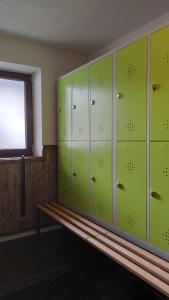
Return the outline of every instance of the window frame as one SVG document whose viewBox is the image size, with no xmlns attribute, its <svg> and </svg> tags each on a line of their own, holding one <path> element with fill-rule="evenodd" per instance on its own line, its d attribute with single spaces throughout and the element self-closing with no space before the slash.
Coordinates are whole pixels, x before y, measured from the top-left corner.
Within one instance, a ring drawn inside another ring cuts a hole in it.
<svg viewBox="0 0 169 300">
<path fill-rule="evenodd" d="M 32 99 L 32 75 L 30 74 L 26 74 L 8 71 L 0 70 L 0 78 L 5 79 L 19 81 L 23 81 L 25 85 L 25 132 L 26 148 L 22 149 L 0 149 L 0 158 L 13 157 L 30 156 L 32 156 L 33 135 L 33 120 Z"/>
</svg>

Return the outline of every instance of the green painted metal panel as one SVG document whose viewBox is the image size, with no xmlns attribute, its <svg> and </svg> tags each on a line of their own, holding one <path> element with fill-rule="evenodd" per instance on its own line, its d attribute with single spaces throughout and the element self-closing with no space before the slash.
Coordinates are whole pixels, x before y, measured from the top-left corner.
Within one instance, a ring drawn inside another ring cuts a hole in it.
<svg viewBox="0 0 169 300">
<path fill-rule="evenodd" d="M 71 140 L 71 76 L 67 76 L 62 79 L 58 80 L 57 90 L 58 98 L 58 140 Z"/>
<path fill-rule="evenodd" d="M 116 215 L 116 226 L 121 230 L 142 240 L 146 240 L 146 142 L 118 142 L 117 145 L 117 192 Z"/>
<path fill-rule="evenodd" d="M 108 224 L 112 224 L 112 141 L 95 141 L 91 143 L 91 170 L 90 174 L 91 192 L 90 198 L 91 204 L 91 215 L 101 221 Z"/>
<path fill-rule="evenodd" d="M 112 54 L 90 65 L 90 71 L 91 97 L 91 140 L 112 140 Z"/>
<path fill-rule="evenodd" d="M 89 98 L 89 90 L 88 67 L 85 67 L 73 73 L 72 78 L 72 89 L 73 87 L 72 96 L 72 139 L 75 140 L 88 140 L 89 136 Z"/>
<path fill-rule="evenodd" d="M 72 204 L 73 208 L 75 208 L 81 210 L 82 212 L 89 213 L 89 145 L 88 141 L 73 141 L 72 144 Z"/>
<path fill-rule="evenodd" d="M 169 252 L 169 142 L 151 142 L 150 145 L 150 243 L 155 246 L 165 251 Z"/>
<path fill-rule="evenodd" d="M 59 201 L 65 204 L 70 205 L 71 205 L 72 183 L 71 160 L 71 142 L 69 141 L 59 141 L 58 150 L 58 187 Z"/>
<path fill-rule="evenodd" d="M 169 82 L 168 78 L 169 74 L 169 26 L 159 31 L 155 32 L 151 35 L 151 114 L 150 139 L 154 141 L 169 141 Z"/>
<path fill-rule="evenodd" d="M 120 49 L 117 53 L 117 66 L 116 70 L 117 86 L 116 105 L 117 103 L 117 140 L 124 141 L 142 141 L 146 140 L 146 102 L 147 66 L 147 38 L 143 38 L 124 48 Z"/>
</svg>

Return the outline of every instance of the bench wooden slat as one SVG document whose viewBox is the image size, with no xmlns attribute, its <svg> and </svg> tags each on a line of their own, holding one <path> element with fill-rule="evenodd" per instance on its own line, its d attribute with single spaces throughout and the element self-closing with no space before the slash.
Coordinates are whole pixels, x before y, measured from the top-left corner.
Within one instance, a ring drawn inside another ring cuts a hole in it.
<svg viewBox="0 0 169 300">
<path fill-rule="evenodd" d="M 102 243 L 91 237 L 90 236 L 87 240 L 88 242 L 100 251 L 105 254 L 109 257 L 111 258 L 131 272 L 137 276 L 145 281 L 156 289 L 157 289 L 166 296 L 169 297 L 169 285 L 154 276 L 150 273 L 146 271 L 141 268 L 124 257 L 120 255 L 108 247 L 102 244 Z"/>
<path fill-rule="evenodd" d="M 141 257 L 135 254 L 134 253 L 118 244 L 104 236 L 100 234 L 99 235 L 97 231 L 91 229 L 91 228 L 70 216 L 69 214 L 65 213 L 59 209 L 50 204 L 45 204 L 45 208 L 46 207 L 50 209 L 55 213 L 61 217 L 62 217 L 85 232 L 86 233 L 91 235 L 104 244 L 115 251 L 124 256 L 147 271 L 151 273 L 155 276 L 164 281 L 169 284 L 169 273 L 168 273 L 162 269 Z"/>
<path fill-rule="evenodd" d="M 67 209 L 64 207 L 54 202 L 50 203 L 57 208 L 58 208 L 64 212 L 68 213 L 71 216 L 80 221 L 84 224 L 87 225 L 98 232 L 98 233 L 105 234 L 107 232 L 108 234 L 108 231 L 100 226 L 81 216 L 68 209 Z"/>
<path fill-rule="evenodd" d="M 169 297 L 169 283 L 168 262 L 163 260 L 162 259 L 135 245 L 119 237 L 98 225 L 71 211 L 55 203 L 49 204 L 41 204 L 37 205 L 37 208 L 48 216 L 68 229 L 90 244 L 109 257 L 114 260 L 127 269 L 145 281 L 166 296 Z M 156 265 L 153 261 L 157 258 L 158 262 Z M 142 250 L 140 256 L 139 254 L 139 250 Z"/>
<path fill-rule="evenodd" d="M 102 227 L 92 222 L 62 206 L 54 202 L 52 202 L 52 205 L 66 212 L 75 218 L 83 222 L 87 225 L 96 230 L 100 233 L 104 233 L 105 236 L 109 238 L 113 241 L 128 249 L 134 253 L 146 259 L 152 263 L 156 265 L 166 271 L 169 272 L 169 262 L 149 252 L 142 248 L 137 246 L 130 242 L 107 230 L 102 228 Z M 103 229 L 103 231 L 101 230 L 99 229 Z"/>
<path fill-rule="evenodd" d="M 89 235 L 86 234 L 86 233 L 74 226 L 69 222 L 68 222 L 62 218 L 56 215 L 57 214 L 50 211 L 50 210 L 43 206 L 39 204 L 37 205 L 38 209 L 39 209 L 54 220 L 62 225 L 63 225 L 68 229 L 72 231 L 72 232 L 76 234 L 80 237 L 85 240 L 90 237 L 89 236 Z"/>
</svg>

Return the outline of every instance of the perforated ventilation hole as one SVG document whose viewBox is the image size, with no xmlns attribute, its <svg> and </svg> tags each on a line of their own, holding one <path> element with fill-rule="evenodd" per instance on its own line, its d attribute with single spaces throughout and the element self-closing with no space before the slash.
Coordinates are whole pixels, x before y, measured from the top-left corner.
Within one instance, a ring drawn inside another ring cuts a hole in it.
<svg viewBox="0 0 169 300">
<path fill-rule="evenodd" d="M 131 160 L 126 164 L 125 168 L 126 167 L 130 175 L 135 171 L 136 167 L 135 167 L 133 162 Z"/>
<path fill-rule="evenodd" d="M 125 127 L 129 133 L 131 135 L 134 131 L 136 127 L 132 121 L 130 119 L 129 121 L 126 127 Z"/>
<path fill-rule="evenodd" d="M 101 135 L 104 131 L 104 126 L 102 124 L 98 124 L 97 128 L 96 126 L 96 131 Z"/>
<path fill-rule="evenodd" d="M 130 64 L 129 65 L 127 69 L 126 73 L 130 80 L 131 79 L 132 79 L 136 70 L 136 67 L 134 65 Z"/>
<path fill-rule="evenodd" d="M 129 214 L 127 218 L 127 223 L 130 228 L 131 228 L 135 227 L 136 223 L 134 218 L 132 214 Z"/>
<path fill-rule="evenodd" d="M 165 120 L 162 124 L 162 125 L 164 128 L 164 129 L 168 130 L 169 128 L 169 120 Z"/>
<path fill-rule="evenodd" d="M 102 88 L 102 87 L 104 83 L 104 79 L 100 77 L 98 80 L 98 87 L 101 88 Z"/>
<path fill-rule="evenodd" d="M 162 58 L 164 63 L 168 63 L 169 61 L 169 52 L 166 52 L 163 56 Z"/>
<path fill-rule="evenodd" d="M 167 243 L 169 246 L 169 229 L 162 234 L 163 238 Z"/>
<path fill-rule="evenodd" d="M 100 168 L 103 168 L 104 166 L 104 161 L 101 159 L 99 159 L 96 164 L 98 164 L 96 165 Z"/>
<path fill-rule="evenodd" d="M 162 171 L 164 176 L 168 177 L 168 168 L 167 167 L 162 170 L 164 171 Z"/>
<path fill-rule="evenodd" d="M 84 133 L 84 128 L 80 127 L 79 128 L 79 135 L 83 135 Z"/>
</svg>

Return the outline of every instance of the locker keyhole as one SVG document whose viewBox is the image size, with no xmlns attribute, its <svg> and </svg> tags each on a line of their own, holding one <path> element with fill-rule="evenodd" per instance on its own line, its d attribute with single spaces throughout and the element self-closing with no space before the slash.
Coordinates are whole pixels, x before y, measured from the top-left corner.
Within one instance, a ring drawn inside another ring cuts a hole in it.
<svg viewBox="0 0 169 300">
<path fill-rule="evenodd" d="M 169 229 L 162 234 L 162 235 L 164 239 L 168 244 L 169 246 Z"/>
<path fill-rule="evenodd" d="M 162 124 L 162 125 L 164 128 L 164 129 L 168 130 L 169 128 L 169 120 L 165 120 Z"/>
<path fill-rule="evenodd" d="M 167 167 L 163 169 L 163 172 L 164 176 L 168 177 L 168 168 Z"/>
<path fill-rule="evenodd" d="M 133 216 L 131 215 L 133 214 L 129 214 L 129 216 L 127 218 L 127 223 L 131 229 L 132 228 L 135 227 L 136 222 L 135 221 Z"/>
<path fill-rule="evenodd" d="M 132 79 L 136 70 L 136 67 L 131 64 L 130 63 L 127 69 L 126 73 L 130 80 L 131 79 Z"/>
<path fill-rule="evenodd" d="M 130 160 L 126 165 L 126 167 L 128 171 L 130 174 L 130 175 L 135 171 L 136 167 L 135 167 L 133 162 Z"/>
<path fill-rule="evenodd" d="M 99 168 L 103 168 L 104 166 L 104 161 L 100 159 L 97 161 L 97 165 Z"/>
<path fill-rule="evenodd" d="M 164 63 L 168 63 L 169 61 L 169 52 L 167 52 L 163 55 L 163 59 Z"/>
<path fill-rule="evenodd" d="M 130 135 L 132 134 L 136 127 L 132 121 L 130 120 L 127 125 L 126 128 Z"/>
</svg>

